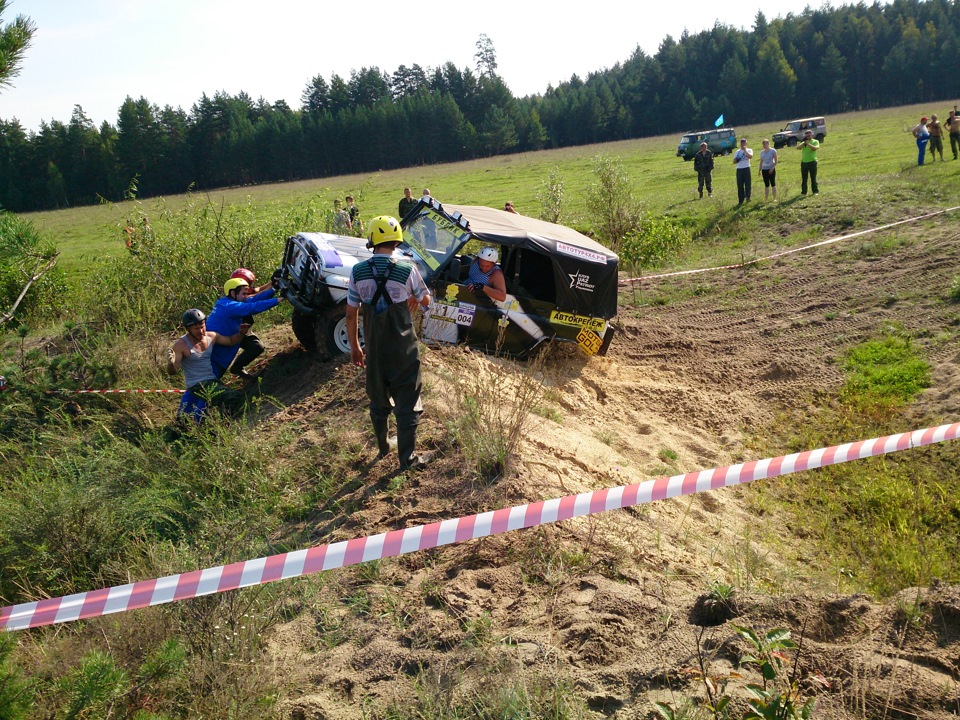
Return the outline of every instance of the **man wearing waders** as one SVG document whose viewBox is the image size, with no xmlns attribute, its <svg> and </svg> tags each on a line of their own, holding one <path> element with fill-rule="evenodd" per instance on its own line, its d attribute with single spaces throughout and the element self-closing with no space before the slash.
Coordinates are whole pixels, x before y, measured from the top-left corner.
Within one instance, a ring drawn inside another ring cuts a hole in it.
<svg viewBox="0 0 960 720">
<path fill-rule="evenodd" d="M 415 454 L 416 432 L 422 410 L 420 361 L 416 335 L 412 326 L 411 312 L 417 305 L 428 306 L 431 299 L 422 278 L 414 265 L 402 259 L 394 258 L 392 253 L 403 239 L 400 223 L 394 217 L 380 216 L 372 219 L 367 235 L 369 248 L 373 249 L 373 258 L 354 266 L 348 288 L 346 316 L 352 363 L 366 369 L 366 391 L 370 401 L 370 413 L 380 458 L 389 454 L 388 419 L 391 412 L 395 414 L 397 427 L 397 447 L 401 471 L 421 469 L 428 459 Z M 363 310 L 365 348 L 359 347 L 358 314 L 362 306 Z"/>
</svg>

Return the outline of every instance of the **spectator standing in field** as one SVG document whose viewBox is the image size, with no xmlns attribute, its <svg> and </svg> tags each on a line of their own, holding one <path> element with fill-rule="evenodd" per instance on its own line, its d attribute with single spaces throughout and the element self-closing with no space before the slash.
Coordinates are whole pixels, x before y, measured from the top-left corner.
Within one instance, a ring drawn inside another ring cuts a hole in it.
<svg viewBox="0 0 960 720">
<path fill-rule="evenodd" d="M 954 160 L 958 159 L 958 154 L 960 154 L 960 115 L 958 115 L 956 110 L 950 110 L 948 116 L 944 124 L 945 131 L 949 133 L 950 145 Z"/>
<path fill-rule="evenodd" d="M 186 391 L 181 401 L 177 416 L 191 416 L 198 421 L 202 421 L 207 405 L 217 407 L 229 415 L 237 415 L 243 412 L 246 401 L 244 393 L 226 388 L 215 375 L 212 365 L 212 355 L 215 347 L 236 346 L 247 332 L 249 325 L 240 325 L 237 334 L 226 336 L 206 329 L 204 313 L 196 308 L 185 311 L 182 318 L 186 333 L 178 339 L 168 351 L 167 373 L 172 375 L 183 368 Z"/>
<path fill-rule="evenodd" d="M 353 235 L 359 237 L 363 237 L 363 224 L 360 216 L 360 212 L 359 208 L 355 206 L 353 196 L 347 195 L 345 199 L 347 205 L 346 210 L 350 218 L 350 226 L 353 231 Z"/>
<path fill-rule="evenodd" d="M 797 149 L 801 151 L 801 194 L 806 196 L 808 187 L 808 180 L 809 178 L 810 188 L 814 195 L 818 195 L 818 183 L 817 179 L 818 163 L 817 153 L 820 145 L 818 140 L 813 138 L 813 130 L 806 130 L 803 142 L 798 145 Z"/>
<path fill-rule="evenodd" d="M 733 161 L 736 168 L 736 178 L 738 194 L 738 206 L 740 206 L 745 202 L 749 202 L 751 198 L 751 167 L 750 162 L 753 156 L 753 150 L 747 147 L 747 142 L 746 138 L 741 138 L 740 143 L 740 148 L 734 155 Z"/>
<path fill-rule="evenodd" d="M 515 214 L 519 214 L 515 209 L 513 203 L 510 201 L 506 201 L 504 207 L 504 211 Z"/>
<path fill-rule="evenodd" d="M 942 138 L 943 130 L 936 114 L 932 114 L 930 120 L 926 126 L 930 136 L 929 145 L 929 149 L 932 161 L 935 161 L 937 153 L 939 152 L 941 162 L 944 160 L 943 155 L 943 147 Z"/>
<path fill-rule="evenodd" d="M 399 221 L 389 216 L 379 216 L 370 222 L 367 245 L 373 249 L 373 257 L 353 266 L 348 287 L 346 320 L 352 363 L 366 369 L 366 391 L 370 401 L 369 410 L 380 458 L 389 454 L 388 421 L 391 412 L 395 415 L 397 427 L 397 447 L 401 471 L 423 468 L 428 459 L 415 454 L 417 428 L 422 410 L 421 394 L 422 386 L 418 345 L 410 313 L 418 306 L 428 307 L 430 295 L 416 267 L 408 261 L 393 257 L 394 250 L 404 240 Z M 363 310 L 365 347 L 359 345 L 358 318 L 361 306 Z"/>
<path fill-rule="evenodd" d="M 412 198 L 411 194 L 412 192 L 410 187 L 404 187 L 404 197 L 400 199 L 398 208 L 399 212 L 398 216 L 401 220 L 417 205 L 417 200 Z"/>
<path fill-rule="evenodd" d="M 708 148 L 707 142 L 701 142 L 699 151 L 694 155 L 694 168 L 698 176 L 698 189 L 699 197 L 703 198 L 703 191 L 705 185 L 709 197 L 712 197 L 712 172 L 714 168 L 714 159 L 713 154 Z"/>
<path fill-rule="evenodd" d="M 342 208 L 342 203 L 338 198 L 333 201 L 334 208 L 332 222 L 332 232 L 338 234 L 347 234 L 347 231 L 351 229 L 352 225 L 349 214 L 346 210 Z"/>
<path fill-rule="evenodd" d="M 912 133 L 916 140 L 918 151 L 918 165 L 924 165 L 927 144 L 929 141 L 930 135 L 926 125 L 928 121 L 928 117 L 924 116 L 920 119 L 920 123 L 912 128 Z"/>
<path fill-rule="evenodd" d="M 763 181 L 765 194 L 765 200 L 769 198 L 769 195 L 772 189 L 773 199 L 777 200 L 776 177 L 776 167 L 778 159 L 778 154 L 776 149 L 770 147 L 770 142 L 767 138 L 762 141 L 762 149 L 760 153 L 760 165 L 759 174 Z"/>
</svg>

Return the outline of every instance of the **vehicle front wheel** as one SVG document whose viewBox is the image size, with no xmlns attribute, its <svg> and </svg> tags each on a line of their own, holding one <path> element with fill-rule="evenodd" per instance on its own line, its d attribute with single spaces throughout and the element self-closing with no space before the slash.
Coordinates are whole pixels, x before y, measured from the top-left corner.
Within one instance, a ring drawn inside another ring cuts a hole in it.
<svg viewBox="0 0 960 720">
<path fill-rule="evenodd" d="M 315 353 L 325 360 L 350 353 L 345 304 L 324 312 L 313 315 L 294 310 L 292 321 L 292 329 L 299 342 L 308 352 Z M 362 315 L 359 319 L 360 346 L 363 347 L 363 323 Z"/>
<path fill-rule="evenodd" d="M 346 309 L 343 305 L 327 314 L 326 325 L 326 343 L 330 356 L 334 357 L 339 354 L 350 354 L 349 336 L 347 328 Z M 358 318 L 360 344 L 363 348 L 363 327 L 361 314 Z"/>
<path fill-rule="evenodd" d="M 795 147 L 798 143 L 797 139 L 795 138 L 790 138 L 787 144 L 791 147 Z"/>
</svg>

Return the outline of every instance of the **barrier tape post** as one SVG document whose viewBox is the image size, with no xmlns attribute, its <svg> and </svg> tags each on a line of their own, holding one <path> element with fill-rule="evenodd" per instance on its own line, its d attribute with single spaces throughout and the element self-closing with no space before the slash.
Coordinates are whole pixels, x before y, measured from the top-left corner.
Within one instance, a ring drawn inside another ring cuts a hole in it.
<svg viewBox="0 0 960 720">
<path fill-rule="evenodd" d="M 957 439 L 960 434 L 960 423 L 956 423 L 787 455 L 557 498 L 305 549 L 282 554 L 66 596 L 0 608 L 0 630 L 14 631 L 107 615 L 302 576 L 370 561 L 425 550 L 529 527 L 745 483 Z"/>
</svg>

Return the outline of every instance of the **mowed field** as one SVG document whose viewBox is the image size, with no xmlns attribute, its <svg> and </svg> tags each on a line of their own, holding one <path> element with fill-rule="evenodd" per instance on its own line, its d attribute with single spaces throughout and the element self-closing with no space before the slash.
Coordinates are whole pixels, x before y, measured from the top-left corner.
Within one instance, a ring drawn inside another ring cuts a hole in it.
<svg viewBox="0 0 960 720">
<path fill-rule="evenodd" d="M 565 185 L 564 223 L 589 231 L 589 188 L 594 181 L 593 160 L 599 153 L 619 158 L 629 174 L 636 196 L 651 213 L 667 213 L 684 219 L 698 229 L 713 227 L 720 234 L 727 219 L 749 220 L 749 212 L 731 214 L 736 201 L 735 172 L 730 158 L 716 158 L 714 198 L 698 202 L 693 165 L 676 157 L 678 132 L 657 137 L 504 156 L 465 162 L 276 184 L 218 189 L 203 192 L 213 203 L 304 203 L 318 198 L 325 203 L 353 192 L 366 219 L 381 214 L 395 214 L 404 185 L 412 187 L 416 197 L 425 186 L 441 201 L 499 207 L 511 199 L 522 214 L 537 215 L 541 208 L 536 196 L 547 176 L 556 169 Z M 916 145 L 909 131 L 922 114 L 945 117 L 954 101 L 828 116 L 828 135 L 820 152 L 820 208 L 849 217 L 850 226 L 861 226 L 862 209 L 896 200 L 898 186 L 906 182 L 930 182 L 932 202 L 942 194 L 960 196 L 960 161 L 954 164 L 947 149 L 947 163 L 916 167 Z M 52 236 L 61 251 L 61 264 L 73 281 L 84 281 L 84 273 L 100 259 L 123 253 L 122 229 L 128 209 L 123 202 L 24 215 Z M 787 206 L 800 195 L 799 152 L 793 148 L 781 149 L 778 176 L 781 203 Z M 763 137 L 770 138 L 791 117 L 760 124 L 735 127 L 758 155 Z M 786 216 L 790 231 L 811 232 L 801 218 Z M 163 205 L 173 211 L 182 204 L 185 196 L 163 197 Z M 147 213 L 158 210 L 156 198 L 143 200 Z M 762 198 L 762 185 L 753 199 Z M 767 234 L 760 227 L 755 235 Z"/>
</svg>

